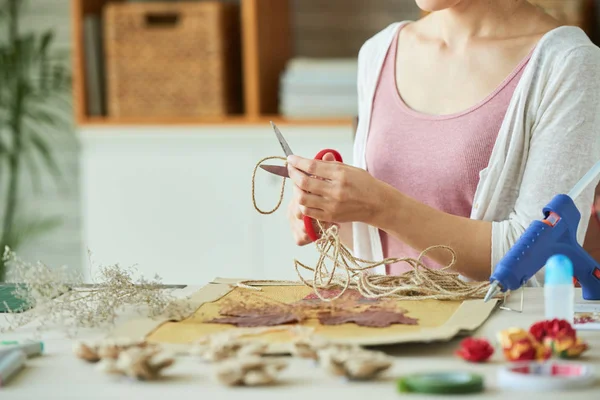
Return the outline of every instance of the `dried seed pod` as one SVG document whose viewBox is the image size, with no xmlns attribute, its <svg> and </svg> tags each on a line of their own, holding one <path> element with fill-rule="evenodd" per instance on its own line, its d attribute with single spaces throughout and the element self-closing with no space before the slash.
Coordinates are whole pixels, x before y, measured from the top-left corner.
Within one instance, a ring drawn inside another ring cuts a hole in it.
<svg viewBox="0 0 600 400">
<path fill-rule="evenodd" d="M 317 360 L 318 356 L 317 352 L 312 344 L 308 341 L 303 339 L 304 340 L 298 340 L 293 342 L 290 351 L 293 356 L 315 360 Z"/>
<path fill-rule="evenodd" d="M 98 353 L 98 350 L 96 346 L 87 344 L 82 342 L 76 342 L 73 347 L 73 351 L 76 356 L 88 362 L 94 363 L 99 361 L 101 358 Z"/>
<path fill-rule="evenodd" d="M 210 340 L 204 340 L 195 344 L 190 351 L 191 354 L 199 356 L 206 360 L 211 362 L 220 361 L 234 357 L 257 356 L 263 355 L 266 351 L 268 347 L 266 343 L 254 341 L 230 340 L 223 340 L 214 339 Z"/>
<path fill-rule="evenodd" d="M 103 359 L 98 368 L 107 373 L 120 374 L 140 380 L 148 381 L 158 379 L 163 369 L 167 368 L 174 363 L 174 359 L 159 355 L 160 351 L 155 348 L 131 347 L 120 352 L 117 359 L 109 358 Z"/>
<path fill-rule="evenodd" d="M 263 358 L 256 356 L 249 356 L 247 357 L 230 358 L 215 365 L 214 375 L 217 380 L 224 385 L 233 386 L 241 385 L 250 386 L 268 385 L 275 382 L 279 372 L 288 366 L 283 360 Z"/>
<path fill-rule="evenodd" d="M 320 365 L 328 371 L 337 376 L 343 376 L 351 380 L 368 380 L 373 379 L 381 373 L 390 368 L 392 364 L 391 358 L 381 352 L 364 350 L 365 349 L 355 350 L 342 350 L 331 347 L 318 352 Z"/>
<path fill-rule="evenodd" d="M 125 339 L 115 339 L 113 340 L 104 340 L 98 344 L 98 355 L 103 359 L 117 359 L 120 353 L 123 351 L 133 347 L 144 348 L 149 345 L 144 341 Z"/>
<path fill-rule="evenodd" d="M 290 352 L 295 356 L 308 359 L 317 360 L 319 351 L 329 349 L 334 349 L 337 351 L 357 351 L 361 349 L 358 345 L 330 342 L 322 338 L 312 337 L 304 337 L 296 339 L 292 344 Z"/>
</svg>

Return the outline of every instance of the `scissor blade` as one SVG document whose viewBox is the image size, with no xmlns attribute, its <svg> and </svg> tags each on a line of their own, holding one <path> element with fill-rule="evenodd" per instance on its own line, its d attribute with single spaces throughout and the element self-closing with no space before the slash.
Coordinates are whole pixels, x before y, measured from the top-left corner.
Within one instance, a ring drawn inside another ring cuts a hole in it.
<svg viewBox="0 0 600 400">
<path fill-rule="evenodd" d="M 276 175 L 284 177 L 289 178 L 289 175 L 287 167 L 283 166 L 271 165 L 260 165 L 261 168 L 266 171 Z"/>
<path fill-rule="evenodd" d="M 275 124 L 272 121 L 270 122 L 274 130 L 278 140 L 286 156 L 294 155 L 293 154 L 293 153 L 287 142 Z"/>
</svg>

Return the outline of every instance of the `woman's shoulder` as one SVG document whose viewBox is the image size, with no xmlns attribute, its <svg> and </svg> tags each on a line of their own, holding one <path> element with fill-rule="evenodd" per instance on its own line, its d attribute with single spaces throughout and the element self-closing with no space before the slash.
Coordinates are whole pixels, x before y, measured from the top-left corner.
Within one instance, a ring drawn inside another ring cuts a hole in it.
<svg viewBox="0 0 600 400">
<path fill-rule="evenodd" d="M 600 48 L 593 43 L 585 32 L 581 28 L 574 26 L 559 26 L 546 33 L 541 39 L 538 44 L 538 55 L 542 64 L 544 63 L 557 65 L 561 64 L 570 67 L 579 62 L 590 63 L 588 62 L 596 63 L 600 62 Z"/>
<path fill-rule="evenodd" d="M 366 91 L 373 90 L 376 85 L 378 74 L 388 50 L 399 27 L 411 21 L 394 22 L 381 30 L 364 42 L 359 51 L 358 56 L 358 77 L 359 87 L 363 87 Z"/>
<path fill-rule="evenodd" d="M 394 36 L 400 26 L 411 21 L 402 21 L 400 22 L 395 22 L 390 24 L 366 40 L 361 47 L 358 55 L 359 63 L 374 59 L 377 55 L 387 51 Z"/>
</svg>

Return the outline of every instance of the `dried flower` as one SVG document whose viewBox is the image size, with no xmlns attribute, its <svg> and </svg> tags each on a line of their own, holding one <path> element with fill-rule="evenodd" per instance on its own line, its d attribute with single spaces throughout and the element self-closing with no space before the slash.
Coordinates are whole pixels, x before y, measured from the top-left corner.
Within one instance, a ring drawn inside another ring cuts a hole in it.
<svg viewBox="0 0 600 400">
<path fill-rule="evenodd" d="M 291 347 L 290 352 L 295 356 L 314 360 L 318 360 L 318 352 L 327 349 L 334 349 L 338 351 L 357 351 L 361 349 L 360 346 L 351 344 L 331 342 L 319 337 L 311 336 L 307 336 L 305 337 L 300 337 L 293 341 Z"/>
<path fill-rule="evenodd" d="M 491 357 L 494 352 L 494 349 L 489 342 L 485 339 L 480 339 L 470 337 L 463 340 L 460 345 L 460 349 L 455 354 L 467 361 L 474 362 L 482 362 L 486 361 Z"/>
<path fill-rule="evenodd" d="M 299 338 L 292 342 L 290 351 L 293 356 L 315 360 L 317 360 L 318 356 L 317 351 L 325 346 L 325 343 L 316 342 L 311 338 Z"/>
<path fill-rule="evenodd" d="M 381 352 L 361 349 L 340 349 L 332 346 L 318 351 L 319 362 L 324 369 L 337 376 L 343 376 L 351 380 L 369 380 L 373 379 L 392 366 L 391 358 Z"/>
<path fill-rule="evenodd" d="M 159 378 L 162 371 L 166 368 L 170 367 L 175 361 L 174 359 L 160 354 L 159 348 L 139 347 L 132 347 L 125 350 L 121 351 L 116 359 L 112 358 L 103 359 L 99 365 L 99 369 L 104 372 L 123 375 L 140 380 L 146 381 L 155 380 Z"/>
<path fill-rule="evenodd" d="M 217 380 L 224 385 L 233 386 L 243 385 L 248 386 L 254 386 L 267 385 L 275 382 L 278 373 L 288 366 L 283 360 L 263 358 L 256 356 L 249 356 L 247 357 L 238 357 L 225 360 L 215 364 L 214 375 Z"/>
<path fill-rule="evenodd" d="M 73 352 L 77 357 L 89 362 L 96 362 L 105 359 L 111 359 L 116 360 L 121 352 L 134 347 L 143 348 L 158 347 L 141 340 L 119 339 L 105 339 L 92 343 L 76 342 L 73 347 Z"/>
<path fill-rule="evenodd" d="M 256 341 L 252 341 L 237 339 L 229 339 L 226 335 L 221 338 L 217 337 L 209 337 L 195 343 L 190 352 L 190 354 L 199 356 L 208 361 L 214 362 L 236 357 L 259 356 L 263 355 L 269 346 L 265 343 Z"/>
<path fill-rule="evenodd" d="M 80 342 L 76 342 L 73 347 L 73 351 L 75 355 L 79 358 L 92 363 L 98 362 L 101 358 L 98 353 L 96 346 L 91 346 L 87 344 Z"/>
<path fill-rule="evenodd" d="M 17 283 L 14 295 L 34 308 L 25 313 L 11 312 L 6 316 L 9 328 L 0 328 L 0 333 L 12 330 L 36 320 L 39 324 L 38 331 L 53 324 L 66 328 L 68 334 L 74 334 L 78 327 L 100 327 L 113 324 L 119 311 L 129 306 L 149 317 L 164 316 L 171 319 L 181 319 L 193 311 L 187 302 L 172 297 L 168 290 L 164 289 L 158 276 L 151 280 L 141 277 L 134 279 L 134 269 L 125 269 L 117 265 L 99 267 L 99 277 L 91 284 L 85 284 L 82 276 L 64 267 L 52 268 L 40 262 L 29 264 L 19 259 L 14 252 L 6 248 L 4 255 L 5 262 L 11 266 L 8 281 Z"/>
</svg>

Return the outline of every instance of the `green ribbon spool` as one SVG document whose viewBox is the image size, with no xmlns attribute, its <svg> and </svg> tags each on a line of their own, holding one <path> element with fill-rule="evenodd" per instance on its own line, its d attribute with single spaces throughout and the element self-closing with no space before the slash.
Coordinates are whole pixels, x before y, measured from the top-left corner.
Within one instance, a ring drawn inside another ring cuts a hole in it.
<svg viewBox="0 0 600 400">
<path fill-rule="evenodd" d="M 483 391 L 484 387 L 484 380 L 481 375 L 463 372 L 434 372 L 430 373 L 411 374 L 401 378 L 397 381 L 397 385 L 399 392 L 404 393 L 450 394 L 462 394 L 477 393 Z"/>
</svg>

